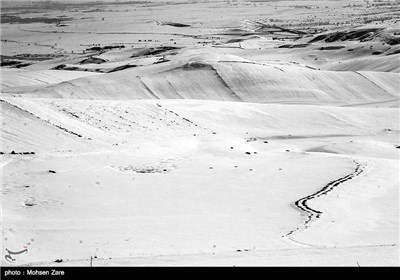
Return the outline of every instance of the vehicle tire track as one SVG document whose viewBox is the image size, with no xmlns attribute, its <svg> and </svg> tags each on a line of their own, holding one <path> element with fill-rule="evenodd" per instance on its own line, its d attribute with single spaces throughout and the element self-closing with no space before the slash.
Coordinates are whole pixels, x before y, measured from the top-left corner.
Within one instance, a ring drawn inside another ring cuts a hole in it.
<svg viewBox="0 0 400 280">
<path fill-rule="evenodd" d="M 369 82 L 376 86 L 377 87 L 382 90 L 386 93 L 391 96 L 393 96 L 393 94 L 392 94 L 382 87 L 367 77 L 365 76 L 361 73 L 357 71 L 355 71 L 353 72 L 359 75 L 365 79 Z"/>
<path fill-rule="evenodd" d="M 137 77 L 143 85 L 146 90 L 147 90 L 151 97 L 154 97 L 154 99 L 159 99 L 161 98 L 157 96 L 147 85 L 141 78 L 142 77 Z"/>
<path fill-rule="evenodd" d="M 307 217 L 306 221 L 302 225 L 303 229 L 307 229 L 312 221 L 316 219 L 320 218 L 323 213 L 322 211 L 313 208 L 308 205 L 308 202 L 313 199 L 317 198 L 323 195 L 326 195 L 333 190 L 338 186 L 343 183 L 350 180 L 359 175 L 364 171 L 365 165 L 360 163 L 355 160 L 353 160 L 356 166 L 353 172 L 345 176 L 330 182 L 324 187 L 317 192 L 297 200 L 294 204 L 300 211 L 306 213 Z M 282 237 L 287 237 L 300 230 L 302 226 L 299 226 Z"/>
<path fill-rule="evenodd" d="M 221 75 L 217 69 L 212 65 L 210 63 L 211 68 L 215 73 L 217 77 L 223 86 L 229 91 L 230 91 L 231 95 L 230 97 L 237 101 L 242 101 L 242 99 L 240 97 L 231 87 L 225 80 Z"/>
</svg>

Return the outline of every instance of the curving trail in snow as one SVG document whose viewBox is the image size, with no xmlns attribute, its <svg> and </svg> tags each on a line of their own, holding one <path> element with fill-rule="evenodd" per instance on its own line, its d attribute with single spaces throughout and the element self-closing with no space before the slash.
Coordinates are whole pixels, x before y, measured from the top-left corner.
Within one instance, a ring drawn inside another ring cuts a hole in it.
<svg viewBox="0 0 400 280">
<path fill-rule="evenodd" d="M 308 205 L 308 202 L 311 200 L 327 194 L 344 182 L 348 181 L 359 175 L 365 170 L 366 164 L 359 163 L 355 160 L 353 160 L 356 166 L 353 172 L 345 176 L 330 182 L 324 187 L 317 192 L 297 200 L 294 204 L 300 211 L 307 214 L 307 218 L 303 225 L 303 229 L 308 229 L 309 225 L 314 219 L 318 219 L 324 213 L 321 211 L 313 208 Z M 289 236 L 301 229 L 300 226 L 283 236 L 285 237 Z"/>
</svg>

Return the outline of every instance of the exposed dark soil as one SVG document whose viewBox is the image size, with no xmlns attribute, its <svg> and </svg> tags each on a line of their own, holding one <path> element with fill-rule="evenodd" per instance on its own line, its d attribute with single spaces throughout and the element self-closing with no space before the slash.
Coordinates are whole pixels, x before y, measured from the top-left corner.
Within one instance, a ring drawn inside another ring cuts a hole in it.
<svg viewBox="0 0 400 280">
<path fill-rule="evenodd" d="M 17 54 L 19 55 L 11 56 L 7 56 L 1 55 L 1 60 L 0 65 L 1 67 L 20 68 L 26 67 L 33 64 L 32 62 L 37 61 L 41 61 L 53 59 L 58 57 L 62 57 L 62 55 L 50 54 Z"/>
<path fill-rule="evenodd" d="M 189 27 L 192 25 L 179 23 L 173 22 L 163 22 L 162 25 L 167 25 L 175 27 Z"/>
<path fill-rule="evenodd" d="M 147 48 L 145 48 L 137 49 L 133 55 L 130 57 L 138 57 L 150 55 L 155 55 L 163 53 L 169 51 L 173 50 L 180 49 L 179 47 L 165 46 L 165 47 Z"/>
<path fill-rule="evenodd" d="M 105 47 L 96 46 L 89 48 L 86 49 L 86 51 L 93 51 L 98 52 L 105 51 L 113 49 L 118 49 L 125 48 L 125 46 L 123 45 L 113 45 L 111 46 L 103 46 Z"/>
<path fill-rule="evenodd" d="M 0 154 L 4 154 L 19 155 L 28 155 L 35 154 L 35 152 L 19 152 L 11 151 L 10 153 L 0 152 Z"/>
<path fill-rule="evenodd" d="M 391 55 L 398 54 L 400 53 L 400 49 L 398 50 L 396 50 L 392 52 L 387 54 L 387 55 Z"/>
<path fill-rule="evenodd" d="M 370 28 L 366 29 L 360 29 L 349 31 L 341 31 L 318 35 L 308 42 L 312 43 L 320 41 L 331 42 L 356 40 L 365 41 L 371 40 L 377 36 L 382 29 L 380 28 Z"/>
<path fill-rule="evenodd" d="M 70 21 L 74 19 L 72 18 L 63 17 L 61 18 L 52 18 L 44 17 L 26 18 L 22 18 L 18 16 L 14 15 L 7 15 L 7 14 L 1 16 L 1 22 L 2 24 L 9 23 L 27 24 L 34 23 L 42 23 L 51 24 L 58 23 L 66 21 Z"/>
<path fill-rule="evenodd" d="M 279 48 L 304 48 L 309 46 L 309 44 L 287 44 L 283 45 L 277 47 Z"/>
<path fill-rule="evenodd" d="M 56 70 L 75 71 L 94 72 L 105 73 L 109 73 L 119 71 L 130 68 L 137 67 L 137 65 L 129 65 L 131 64 L 123 65 L 111 69 L 93 68 L 86 68 L 74 66 L 69 66 L 64 64 L 60 64 L 50 69 L 52 70 Z M 85 64 L 89 64 L 87 63 L 82 63 Z"/>
<path fill-rule="evenodd" d="M 107 72 L 108 73 L 119 71 L 135 67 L 137 67 L 137 65 L 132 65 L 126 64 L 128 65 L 123 65 L 115 68 Z"/>
<path fill-rule="evenodd" d="M 190 62 L 192 63 L 188 63 L 182 66 L 182 69 L 187 70 L 203 69 L 208 68 L 212 69 L 213 68 L 209 65 L 204 63 L 198 62 Z"/>
<path fill-rule="evenodd" d="M 320 50 L 333 50 L 342 49 L 346 47 L 344 46 L 327 46 L 325 47 L 321 47 Z"/>
<path fill-rule="evenodd" d="M 384 41 L 388 44 L 391 45 L 396 45 L 400 44 L 400 37 L 390 37 L 392 38 L 388 38 Z"/>
<path fill-rule="evenodd" d="M 106 62 L 106 60 L 99 58 L 94 57 L 90 57 L 86 59 L 85 59 L 78 63 L 81 64 L 100 64 Z"/>
<path fill-rule="evenodd" d="M 33 63 L 28 63 L 20 61 L 14 60 L 4 60 L 2 59 L 0 63 L 0 66 L 3 67 L 17 68 L 21 68 L 26 67 L 32 64 Z"/>
</svg>

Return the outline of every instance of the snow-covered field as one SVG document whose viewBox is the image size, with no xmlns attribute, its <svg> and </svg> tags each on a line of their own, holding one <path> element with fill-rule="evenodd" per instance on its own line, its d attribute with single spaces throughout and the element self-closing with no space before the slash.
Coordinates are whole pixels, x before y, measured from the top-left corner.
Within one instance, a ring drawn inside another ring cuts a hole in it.
<svg viewBox="0 0 400 280">
<path fill-rule="evenodd" d="M 354 5 L 352 1 L 290 1 L 222 3 L 211 2 L 173 5 L 158 4 L 67 6 L 63 11 L 33 9 L 23 17 L 72 18 L 60 23 L 2 23 L 1 134 L 1 204 L 2 254 L 28 249 L 26 253 L 13 256 L 16 260 L 10 263 L 3 256 L 1 265 L 46 266 L 93 266 L 201 265 L 244 266 L 396 266 L 400 264 L 399 241 L 399 135 L 399 33 L 390 7 L 380 7 L 380 14 L 387 17 L 383 23 L 375 17 L 374 8 Z M 370 12 L 372 22 L 360 23 L 360 13 Z M 9 15 L 15 8 L 2 9 L 2 16 Z M 178 9 L 183 16 L 176 19 Z M 29 62 L 18 68 L 13 66 Z"/>
</svg>

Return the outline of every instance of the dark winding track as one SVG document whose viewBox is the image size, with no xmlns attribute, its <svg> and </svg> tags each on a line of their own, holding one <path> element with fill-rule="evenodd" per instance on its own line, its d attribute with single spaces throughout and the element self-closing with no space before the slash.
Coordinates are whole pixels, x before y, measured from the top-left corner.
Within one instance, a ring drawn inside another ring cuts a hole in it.
<svg viewBox="0 0 400 280">
<path fill-rule="evenodd" d="M 307 220 L 304 222 L 303 227 L 304 229 L 308 228 L 311 221 L 316 218 L 318 219 L 324 213 L 313 208 L 308 205 L 308 201 L 327 194 L 339 185 L 349 180 L 350 180 L 359 175 L 364 171 L 365 165 L 361 164 L 354 160 L 353 161 L 356 165 L 356 166 L 353 172 L 345 176 L 330 182 L 324 187 L 320 190 L 315 193 L 302 198 L 296 201 L 294 204 L 299 210 L 307 214 Z M 288 236 L 301 229 L 298 227 L 282 237 Z"/>
</svg>

